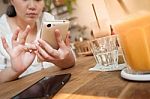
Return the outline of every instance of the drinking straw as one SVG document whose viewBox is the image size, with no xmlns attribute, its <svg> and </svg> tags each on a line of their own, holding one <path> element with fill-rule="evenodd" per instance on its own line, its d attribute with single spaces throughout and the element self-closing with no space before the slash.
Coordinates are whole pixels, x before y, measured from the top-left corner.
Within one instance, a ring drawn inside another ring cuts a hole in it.
<svg viewBox="0 0 150 99">
<path fill-rule="evenodd" d="M 96 12 L 94 5 L 93 3 L 92 6 L 94 12 L 94 16 L 95 14 L 97 24 L 99 29 L 100 29 L 100 25 L 98 19 Z"/>
<path fill-rule="evenodd" d="M 124 0 L 117 0 L 120 5 L 124 11 L 128 14 L 129 14 L 129 11 L 123 1 Z"/>
</svg>

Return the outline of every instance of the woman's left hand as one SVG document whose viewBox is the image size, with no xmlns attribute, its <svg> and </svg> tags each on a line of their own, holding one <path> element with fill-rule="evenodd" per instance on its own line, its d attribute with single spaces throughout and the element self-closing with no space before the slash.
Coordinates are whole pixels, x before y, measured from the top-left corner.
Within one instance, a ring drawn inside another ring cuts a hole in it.
<svg viewBox="0 0 150 99">
<path fill-rule="evenodd" d="M 55 30 L 55 35 L 57 43 L 59 47 L 59 49 L 58 50 L 53 48 L 47 43 L 43 40 L 41 38 L 38 42 L 40 43 L 37 45 L 36 44 L 38 51 L 36 53 L 38 57 L 41 60 L 39 61 L 44 61 L 51 62 L 58 66 L 62 68 L 67 68 L 73 66 L 75 62 L 75 58 L 71 50 L 70 46 L 70 42 L 69 35 L 70 35 L 69 31 L 64 42 L 62 39 L 62 35 L 61 37 L 59 30 Z"/>
</svg>

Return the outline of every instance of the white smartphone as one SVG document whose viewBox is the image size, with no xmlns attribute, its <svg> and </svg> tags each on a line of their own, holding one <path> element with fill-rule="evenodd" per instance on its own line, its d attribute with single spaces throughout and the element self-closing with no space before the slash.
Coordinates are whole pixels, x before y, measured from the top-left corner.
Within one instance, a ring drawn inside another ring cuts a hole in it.
<svg viewBox="0 0 150 99">
<path fill-rule="evenodd" d="M 41 39 L 45 40 L 47 43 L 51 45 L 54 49 L 58 49 L 59 48 L 57 43 L 56 40 L 55 33 L 53 32 L 57 29 L 59 29 L 60 32 L 62 36 L 62 39 L 65 40 L 69 27 L 69 23 L 71 23 L 67 20 L 57 20 L 53 21 L 47 21 L 42 23 L 41 36 L 40 34 Z"/>
</svg>

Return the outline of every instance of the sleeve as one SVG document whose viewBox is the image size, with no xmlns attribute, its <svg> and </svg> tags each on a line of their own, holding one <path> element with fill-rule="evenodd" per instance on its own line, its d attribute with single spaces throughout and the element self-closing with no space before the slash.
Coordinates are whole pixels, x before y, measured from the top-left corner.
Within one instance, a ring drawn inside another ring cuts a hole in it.
<svg viewBox="0 0 150 99">
<path fill-rule="evenodd" d="M 9 61 L 9 56 L 3 47 L 2 40 L 1 41 L 1 36 L 5 36 L 5 31 L 6 33 L 5 29 L 6 30 L 3 25 L 1 21 L 1 18 L 0 21 L 0 71 L 3 69 L 5 69 L 8 59 Z M 7 36 L 7 35 L 6 34 L 6 36 Z"/>
<path fill-rule="evenodd" d="M 10 57 L 6 51 L 3 47 L 2 41 L 1 38 L 3 35 L 6 39 L 7 43 L 11 48 L 11 38 L 12 34 L 9 33 L 9 29 L 6 27 L 8 27 L 5 22 L 5 21 L 0 18 L 0 56 L 3 56 L 9 60 L 10 58 Z"/>
<path fill-rule="evenodd" d="M 7 43 L 9 46 L 10 47 L 11 46 L 10 39 L 11 38 L 10 35 L 6 35 L 2 34 L 5 32 L 3 30 L 2 32 L 0 27 L 0 57 L 2 56 L 9 60 L 10 58 L 10 57 L 4 48 L 2 43 L 1 36 L 4 36 L 6 39 Z M 0 60 L 1 60 L 2 59 L 0 59 Z"/>
</svg>

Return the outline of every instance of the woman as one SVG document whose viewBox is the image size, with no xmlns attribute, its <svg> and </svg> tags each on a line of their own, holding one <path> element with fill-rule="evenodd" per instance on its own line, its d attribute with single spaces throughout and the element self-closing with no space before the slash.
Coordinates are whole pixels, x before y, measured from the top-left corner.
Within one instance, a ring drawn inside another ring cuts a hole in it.
<svg viewBox="0 0 150 99">
<path fill-rule="evenodd" d="M 67 35 L 65 42 L 61 40 L 61 36 L 59 30 L 55 31 L 56 40 L 59 46 L 58 50 L 54 49 L 44 41 L 40 39 L 39 40 L 40 26 L 42 21 L 47 21 L 54 20 L 53 16 L 45 12 L 43 12 L 44 6 L 44 0 L 10 0 L 11 5 L 8 7 L 7 12 L 7 16 L 6 14 L 2 15 L 1 19 L 0 20 L 0 32 L 2 36 L 2 41 L 0 45 L 0 52 L 2 55 L 10 60 L 10 64 L 6 64 L 8 65 L 6 69 L 2 70 L 0 73 L 0 83 L 13 80 L 19 77 L 19 76 L 23 76 L 42 69 L 41 64 L 39 65 L 37 61 L 36 57 L 42 62 L 44 61 L 55 64 L 57 66 L 63 69 L 71 67 L 75 64 L 75 59 L 71 49 L 70 50 L 69 43 L 69 32 Z M 45 63 L 44 66 L 46 66 Z"/>
</svg>

